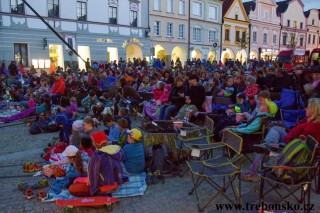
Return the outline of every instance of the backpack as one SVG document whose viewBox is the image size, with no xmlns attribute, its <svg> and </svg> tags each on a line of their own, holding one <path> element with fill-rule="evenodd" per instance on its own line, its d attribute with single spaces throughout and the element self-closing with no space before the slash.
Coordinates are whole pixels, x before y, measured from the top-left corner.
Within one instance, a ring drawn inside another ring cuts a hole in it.
<svg viewBox="0 0 320 213">
<path fill-rule="evenodd" d="M 299 166 L 311 163 L 312 159 L 312 152 L 308 147 L 306 143 L 299 139 L 295 139 L 288 144 L 287 144 L 280 154 L 277 158 L 276 161 L 276 165 L 279 166 L 291 166 L 289 167 Z M 287 170 L 289 169 L 281 168 L 274 168 L 273 170 L 273 174 L 275 175 L 278 180 L 287 184 L 294 184 L 298 182 L 304 178 L 308 173 L 308 170 L 303 168 L 298 168 Z"/>
<path fill-rule="evenodd" d="M 167 146 L 164 144 L 160 144 L 156 145 L 152 145 L 148 147 L 149 161 L 148 166 L 148 170 L 152 172 L 154 172 L 157 170 L 159 170 L 161 174 L 164 174 L 172 172 L 174 168 L 172 160 L 169 154 Z"/>
</svg>

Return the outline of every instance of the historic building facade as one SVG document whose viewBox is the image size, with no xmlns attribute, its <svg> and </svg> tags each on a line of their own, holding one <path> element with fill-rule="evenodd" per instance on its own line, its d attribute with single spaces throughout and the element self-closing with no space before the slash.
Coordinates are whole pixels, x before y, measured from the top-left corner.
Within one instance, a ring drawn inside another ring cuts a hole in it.
<svg viewBox="0 0 320 213">
<path fill-rule="evenodd" d="M 320 11 L 317 9 L 312 9 L 310 10 L 305 12 L 305 15 L 307 19 L 307 29 L 306 46 L 306 50 L 311 51 L 316 48 L 320 48 Z"/>
<path fill-rule="evenodd" d="M 149 10 L 150 12 L 150 37 L 152 46 L 151 51 L 151 55 L 162 60 L 165 59 L 168 63 L 172 60 L 175 62 L 178 58 L 183 63 L 187 60 L 188 42 L 189 33 L 188 29 L 189 17 L 189 0 L 150 0 Z"/>
<path fill-rule="evenodd" d="M 244 5 L 250 21 L 250 53 L 249 55 L 250 59 L 263 59 L 267 60 L 271 59 L 275 59 L 279 51 L 280 22 L 280 19 L 277 15 L 276 11 L 277 5 L 274 0 L 257 0 L 253 1 L 245 2 Z"/>
<path fill-rule="evenodd" d="M 304 14 L 304 5 L 301 0 L 286 0 L 288 1 L 277 2 L 278 7 L 277 8 L 277 14 L 280 18 L 281 31 L 280 38 L 280 51 L 283 50 L 294 49 L 296 55 L 302 55 L 306 49 L 306 37 L 307 33 L 306 22 L 306 18 Z"/>
<path fill-rule="evenodd" d="M 238 60 L 243 63 L 249 59 L 249 20 L 246 12 L 241 0 L 225 0 L 223 4 L 223 29 L 222 33 L 223 43 L 223 49 L 221 57 L 222 62 L 225 63 L 227 59 Z"/>
<path fill-rule="evenodd" d="M 134 0 L 125 1 L 117 0 L 110 0 L 101 2 L 100 0 L 70 0 L 66 1 L 58 0 L 48 0 L 44 1 L 28 0 L 28 3 L 79 53 L 85 60 L 88 58 L 92 61 L 109 61 L 132 58 L 143 58 L 150 55 L 150 41 L 148 31 L 148 0 L 142 0 L 138 1 Z M 21 0 L 0 0 L 0 55 L 1 59 L 7 62 L 13 59 L 18 62 L 22 61 L 26 66 L 34 65 L 37 68 L 46 68 L 50 65 L 49 58 L 53 59 L 55 64 L 63 67 L 68 66 L 84 68 L 84 62 L 74 55 L 48 28 Z"/>
</svg>

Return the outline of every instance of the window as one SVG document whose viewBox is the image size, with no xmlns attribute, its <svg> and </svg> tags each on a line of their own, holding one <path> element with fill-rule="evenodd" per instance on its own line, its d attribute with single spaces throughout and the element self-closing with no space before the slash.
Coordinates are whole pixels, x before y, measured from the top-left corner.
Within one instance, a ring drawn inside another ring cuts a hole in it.
<svg viewBox="0 0 320 213">
<path fill-rule="evenodd" d="M 257 32 L 253 32 L 253 42 L 257 42 Z"/>
<path fill-rule="evenodd" d="M 263 44 L 267 44 L 267 35 L 268 37 L 267 33 L 264 33 L 263 36 Z"/>
<path fill-rule="evenodd" d="M 173 23 L 167 23 L 167 37 L 173 37 Z"/>
<path fill-rule="evenodd" d="M 54 17 L 58 18 L 59 16 L 59 0 L 48 0 L 48 17 Z"/>
<path fill-rule="evenodd" d="M 217 7 L 211 6 L 209 6 L 209 15 L 208 13 L 209 19 L 217 20 Z"/>
<path fill-rule="evenodd" d="M 167 12 L 172 13 L 173 13 L 173 0 L 167 0 Z"/>
<path fill-rule="evenodd" d="M 109 23 L 113 24 L 117 24 L 117 7 L 109 7 Z"/>
<path fill-rule="evenodd" d="M 184 37 L 184 32 L 185 26 L 182 24 L 180 24 L 179 27 L 179 38 L 184 38 L 185 36 Z"/>
<path fill-rule="evenodd" d="M 286 45 L 287 43 L 287 35 L 283 35 L 283 45 Z"/>
<path fill-rule="evenodd" d="M 310 44 L 311 40 L 311 34 L 309 34 L 308 37 L 308 44 Z"/>
<path fill-rule="evenodd" d="M 236 31 L 236 36 L 235 34 L 236 42 L 240 42 L 240 31 Z"/>
<path fill-rule="evenodd" d="M 155 21 L 154 24 L 154 35 L 160 36 L 160 21 Z"/>
<path fill-rule="evenodd" d="M 242 38 L 241 36 L 242 41 L 246 41 L 246 31 L 245 31 L 243 32 L 242 33 Z"/>
<path fill-rule="evenodd" d="M 266 9 L 264 12 L 264 18 L 267 19 L 268 19 L 268 11 Z"/>
<path fill-rule="evenodd" d="M 313 35 L 313 44 L 315 44 L 316 37 L 317 36 Z"/>
<path fill-rule="evenodd" d="M 293 21 L 293 28 L 297 28 L 297 22 L 295 21 Z"/>
<path fill-rule="evenodd" d="M 229 29 L 225 29 L 225 40 L 229 41 L 230 39 L 230 30 Z"/>
<path fill-rule="evenodd" d="M 291 36 L 290 43 L 290 44 L 294 44 L 295 42 L 295 36 Z"/>
<path fill-rule="evenodd" d="M 216 35 L 217 31 L 213 30 L 209 30 L 209 43 L 211 43 L 215 42 L 216 38 Z"/>
<path fill-rule="evenodd" d="M 154 0 L 154 10 L 161 11 L 161 0 Z"/>
<path fill-rule="evenodd" d="M 28 48 L 27 44 L 15 43 L 14 44 L 14 57 L 16 62 L 18 63 L 22 63 L 26 66 L 28 66 Z"/>
<path fill-rule="evenodd" d="M 184 0 L 180 0 L 179 3 L 179 14 L 181 15 L 185 15 L 186 6 L 186 2 Z"/>
<path fill-rule="evenodd" d="M 24 4 L 22 0 L 11 0 L 11 13 L 19 14 L 23 14 L 25 13 L 24 8 Z"/>
<path fill-rule="evenodd" d="M 273 44 L 276 44 L 277 42 L 277 35 L 273 35 Z"/>
<path fill-rule="evenodd" d="M 314 25 L 315 21 L 316 20 L 312 19 L 312 25 Z"/>
<path fill-rule="evenodd" d="M 197 2 L 193 2 L 193 15 L 198 16 L 202 16 L 202 3 Z"/>
<path fill-rule="evenodd" d="M 303 29 L 303 22 L 300 22 L 300 29 Z"/>
<path fill-rule="evenodd" d="M 290 27 L 290 20 L 287 20 L 287 27 Z"/>
<path fill-rule="evenodd" d="M 201 28 L 193 28 L 193 41 L 197 42 L 201 42 L 201 38 L 202 32 Z"/>
<path fill-rule="evenodd" d="M 137 11 L 134 11 L 130 10 L 130 25 L 134 27 L 137 27 Z"/>
<path fill-rule="evenodd" d="M 87 19 L 87 3 L 85 2 L 77 2 L 77 19 L 82 21 L 86 21 Z"/>
<path fill-rule="evenodd" d="M 304 39 L 302 38 L 300 38 L 300 47 L 301 47 L 305 46 L 303 45 L 304 43 Z"/>
<path fill-rule="evenodd" d="M 238 15 L 236 13 L 235 18 L 237 21 L 238 19 Z"/>
</svg>

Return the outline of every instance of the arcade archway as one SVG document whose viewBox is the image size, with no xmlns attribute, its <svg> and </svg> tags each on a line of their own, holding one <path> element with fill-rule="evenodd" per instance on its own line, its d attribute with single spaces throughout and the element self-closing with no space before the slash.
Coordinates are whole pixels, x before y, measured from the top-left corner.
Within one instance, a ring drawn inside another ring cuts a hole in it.
<svg viewBox="0 0 320 213">
<path fill-rule="evenodd" d="M 221 58 L 222 62 L 222 63 L 226 63 L 226 60 L 229 59 L 234 59 L 234 54 L 232 50 L 233 49 L 227 48 L 222 52 Z"/>
<path fill-rule="evenodd" d="M 161 60 L 164 59 L 166 60 L 167 53 L 165 48 L 163 46 L 159 45 L 155 45 L 155 57 Z"/>
<path fill-rule="evenodd" d="M 126 60 L 130 59 L 132 62 L 133 58 L 134 58 L 138 59 L 139 57 L 142 61 L 143 57 L 142 50 L 138 45 L 134 44 L 131 44 L 127 46 L 126 53 Z"/>
<path fill-rule="evenodd" d="M 176 46 L 172 51 L 171 58 L 175 63 L 179 57 L 181 63 L 182 63 L 183 65 L 186 60 L 186 51 L 184 50 L 185 49 L 179 46 Z"/>
<path fill-rule="evenodd" d="M 202 52 L 200 50 L 196 49 L 197 50 L 193 50 L 191 53 L 192 60 L 193 59 L 195 58 L 196 59 L 202 59 Z"/>
</svg>

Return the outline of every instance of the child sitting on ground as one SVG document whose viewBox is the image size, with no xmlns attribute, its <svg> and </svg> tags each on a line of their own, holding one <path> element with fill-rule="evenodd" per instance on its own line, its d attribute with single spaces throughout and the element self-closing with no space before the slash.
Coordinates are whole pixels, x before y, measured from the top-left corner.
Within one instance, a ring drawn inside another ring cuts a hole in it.
<svg viewBox="0 0 320 213">
<path fill-rule="evenodd" d="M 121 176 L 122 167 L 121 166 L 121 162 L 123 158 L 124 154 L 120 146 L 116 145 L 107 145 L 108 137 L 104 132 L 99 131 L 91 134 L 91 138 L 93 142 L 93 145 L 96 149 L 91 158 L 89 162 L 88 169 L 90 188 L 90 195 L 93 196 L 101 195 L 105 195 L 105 191 L 103 189 L 104 186 L 110 186 L 115 184 L 119 184 L 119 185 L 123 183 Z"/>
<path fill-rule="evenodd" d="M 92 148 L 92 142 L 91 138 L 87 137 L 82 137 L 81 139 L 81 143 L 79 149 L 80 151 L 84 152 L 90 157 L 91 157 L 94 151 Z"/>
<path fill-rule="evenodd" d="M 126 119 L 122 118 L 117 121 L 119 122 L 117 122 L 120 133 L 120 136 L 118 141 L 118 145 L 122 146 L 122 147 L 127 144 L 127 135 L 128 125 L 128 121 Z"/>
<path fill-rule="evenodd" d="M 106 127 L 108 127 L 108 143 L 112 143 L 111 144 L 118 142 L 120 136 L 120 132 L 118 127 L 117 124 L 112 116 L 113 115 L 107 114 L 103 116 L 103 122 Z"/>
<path fill-rule="evenodd" d="M 66 109 L 60 106 L 58 106 L 60 112 L 64 112 L 68 117 L 69 118 L 75 119 L 78 115 L 78 111 L 77 100 L 75 97 L 71 97 L 70 100 L 70 106 Z"/>
<path fill-rule="evenodd" d="M 122 108 L 121 107 L 117 116 L 114 116 L 114 118 L 116 122 L 121 118 L 123 118 L 127 120 L 128 122 L 128 128 L 131 128 L 132 121 L 131 120 L 129 116 L 128 117 L 129 112 L 127 108 L 123 107 Z"/>
<path fill-rule="evenodd" d="M 142 134 L 140 130 L 137 129 L 127 130 L 127 142 L 128 142 L 123 148 L 123 150 L 125 154 L 123 160 L 123 174 L 124 176 L 128 176 L 141 173 L 144 171 L 145 161 L 144 150 L 142 142 L 141 143 L 142 138 Z"/>
</svg>

